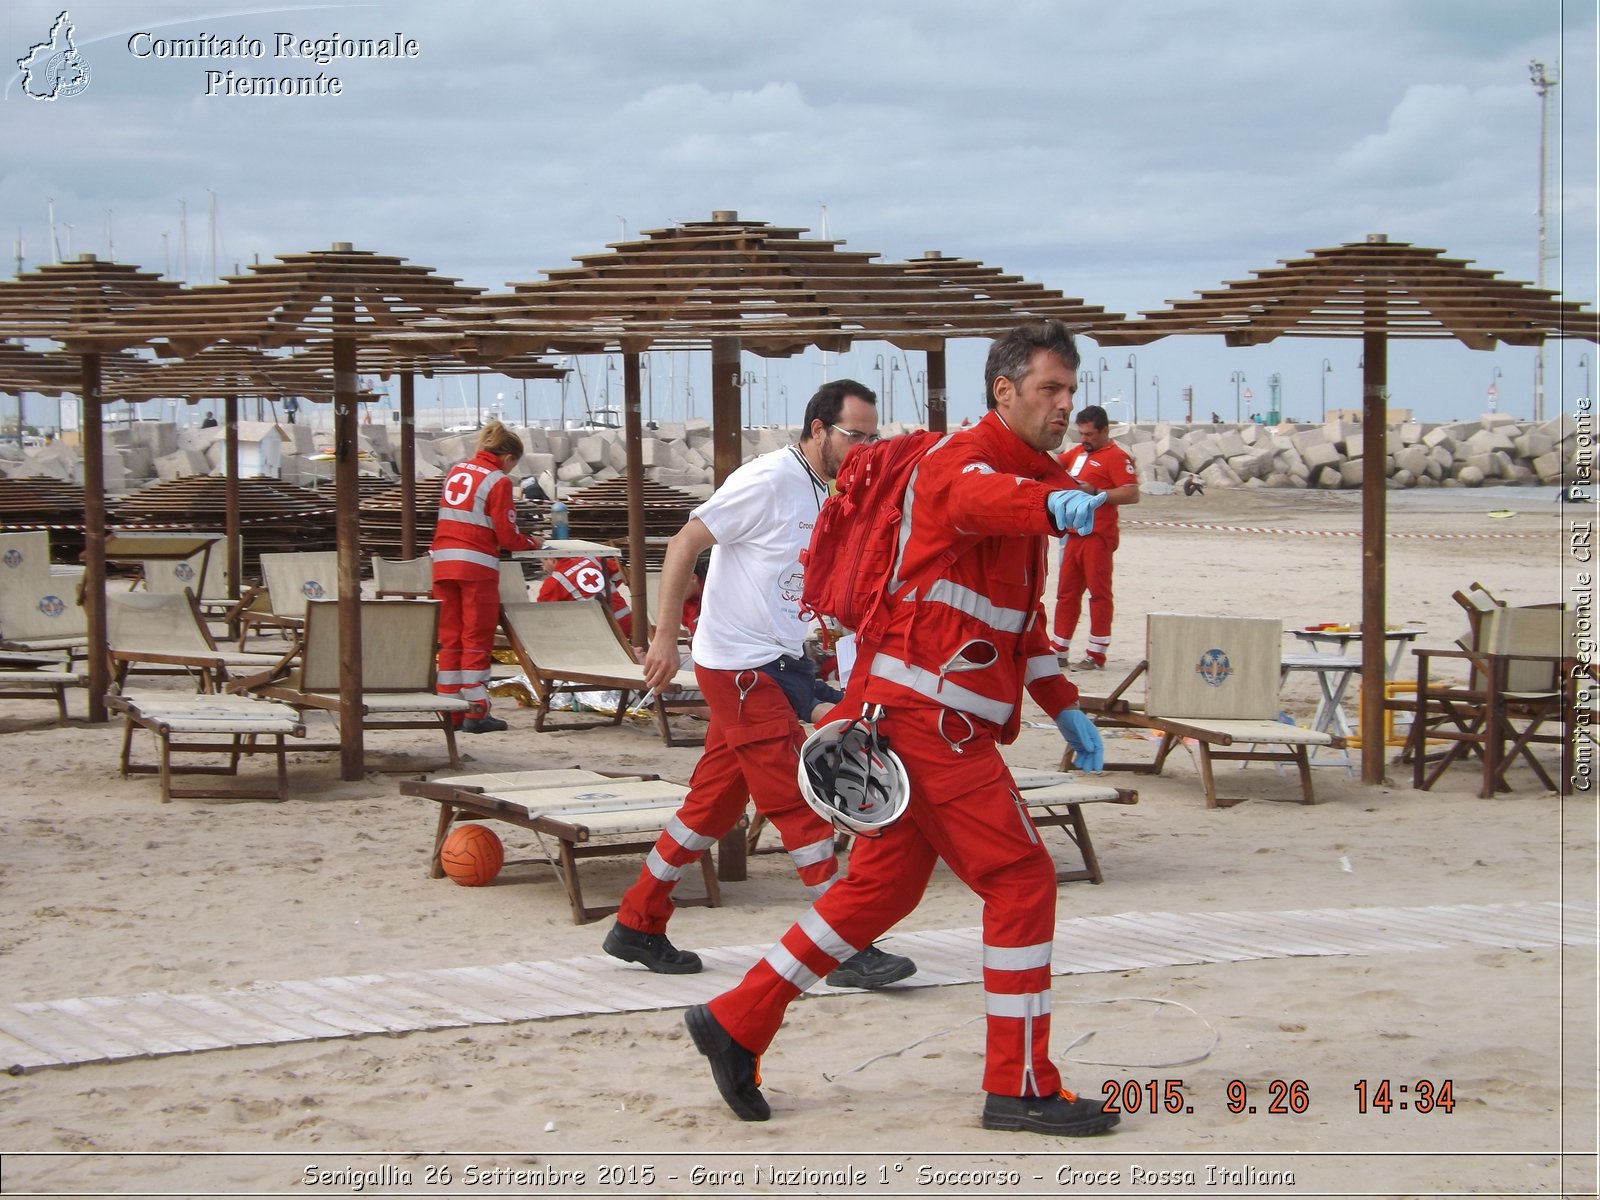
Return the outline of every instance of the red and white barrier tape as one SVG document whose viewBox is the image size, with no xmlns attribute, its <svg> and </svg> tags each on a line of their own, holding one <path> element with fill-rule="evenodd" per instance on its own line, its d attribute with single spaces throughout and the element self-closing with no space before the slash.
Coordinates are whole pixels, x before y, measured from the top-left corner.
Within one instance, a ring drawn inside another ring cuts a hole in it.
<svg viewBox="0 0 1600 1200">
<path fill-rule="evenodd" d="M 1126 526 L 1187 529 L 1231 533 L 1241 533 L 1323 537 L 1345 537 L 1359 539 L 1363 536 L 1361 530 L 1322 530 L 1274 527 L 1258 527 L 1170 521 L 1125 519 L 1121 523 Z M 1386 531 L 1386 538 L 1414 540 L 1527 539 L 1544 537 L 1561 531 L 1554 529 L 1540 532 L 1509 532 L 1455 533 L 1405 531 Z"/>
</svg>

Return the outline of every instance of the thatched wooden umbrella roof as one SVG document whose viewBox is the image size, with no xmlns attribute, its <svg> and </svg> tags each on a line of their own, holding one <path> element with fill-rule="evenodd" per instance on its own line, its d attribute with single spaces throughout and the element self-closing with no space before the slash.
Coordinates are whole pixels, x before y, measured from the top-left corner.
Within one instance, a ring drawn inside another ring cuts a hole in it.
<svg viewBox="0 0 1600 1200">
<path fill-rule="evenodd" d="M 1548 338 L 1598 339 L 1600 314 L 1577 303 L 1558 300 L 1554 292 L 1497 278 L 1499 273 L 1469 266 L 1467 260 L 1446 258 L 1443 252 L 1390 241 L 1381 233 L 1253 272 L 1254 279 L 1231 282 L 1119 325 L 1097 328 L 1093 334 L 1102 345 L 1137 345 L 1175 334 L 1219 334 L 1231 345 L 1256 345 L 1281 337 L 1360 337 L 1363 343 L 1363 475 L 1362 625 L 1367 631 L 1384 629 L 1386 593 L 1386 482 L 1383 464 L 1387 418 L 1387 344 L 1390 339 L 1455 339 L 1474 349 L 1491 349 L 1498 343 L 1536 346 Z M 1384 712 L 1385 644 L 1381 637 L 1363 638 L 1361 698 L 1365 714 Z M 1362 740 L 1363 780 L 1374 785 L 1383 781 L 1383 739 L 1367 729 Z M 1373 714 L 1366 723 L 1381 728 L 1381 718 Z"/>
<path fill-rule="evenodd" d="M 228 277 L 224 283 L 163 294 L 59 324 L 54 332 L 25 331 L 28 336 L 52 336 L 91 360 L 110 348 L 152 344 L 160 353 L 186 358 L 219 341 L 268 349 L 329 340 L 332 352 L 340 588 L 345 595 L 359 595 L 359 545 L 357 341 L 375 331 L 396 331 L 448 305 L 459 305 L 477 292 L 402 259 L 357 250 L 338 242 L 331 250 L 281 256 L 273 262 L 252 265 L 250 274 Z M 344 778 L 359 778 L 363 770 L 363 742 L 359 699 L 361 688 L 359 608 L 350 604 L 341 608 L 341 768 Z M 99 389 L 85 387 L 86 477 L 100 462 Z M 100 521 L 98 539 L 91 523 L 87 551 L 92 585 L 103 587 L 104 520 Z M 0 284 L 0 333 L 12 331 L 2 321 L 11 307 Z M 103 659 L 104 629 L 102 618 L 98 646 L 92 642 L 91 654 Z M 41 292 L 32 303 L 53 303 Z"/>
<path fill-rule="evenodd" d="M 1039 288 L 996 293 L 965 280 L 882 261 L 875 253 L 845 250 L 841 241 L 806 237 L 807 229 L 775 226 L 722 210 L 709 219 L 659 228 L 575 259 L 575 266 L 550 270 L 543 281 L 512 284 L 510 294 L 484 296 L 399 338 L 401 344 L 429 345 L 430 339 L 469 337 L 484 360 L 517 353 L 622 353 L 633 569 L 644 569 L 639 356 L 646 349 L 711 349 L 714 470 L 718 483 L 740 464 L 738 367 L 743 349 L 767 357 L 791 356 L 812 346 L 841 353 L 857 340 L 885 341 L 900 348 L 929 352 L 929 394 L 943 390 L 943 349 L 948 338 L 999 336 L 1023 320 L 1042 315 L 1060 316 L 1081 328 L 1112 321 L 1119 316 Z"/>
</svg>

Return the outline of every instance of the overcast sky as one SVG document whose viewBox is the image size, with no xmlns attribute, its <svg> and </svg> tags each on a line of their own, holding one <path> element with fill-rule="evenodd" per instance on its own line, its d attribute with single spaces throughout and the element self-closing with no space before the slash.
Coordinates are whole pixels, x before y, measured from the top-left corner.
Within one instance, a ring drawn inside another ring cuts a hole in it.
<svg viewBox="0 0 1600 1200">
<path fill-rule="evenodd" d="M 935 249 L 979 259 L 1118 312 L 1146 310 L 1315 249 L 1381 232 L 1531 282 L 1536 278 L 1539 103 L 1527 64 L 1538 57 L 1562 80 L 1555 94 L 1548 284 L 1589 305 L 1596 299 L 1596 26 L 1593 0 L 1051 0 L 807 0 L 544 0 L 258 7 L 120 0 L 68 8 L 90 86 L 49 103 L 24 96 L 15 61 L 48 35 L 61 4 L 9 0 L 0 16 L 6 74 L 0 230 L 13 262 L 19 237 L 26 270 L 52 258 L 47 203 L 53 199 L 59 253 L 92 251 L 181 276 L 180 201 L 188 204 L 188 279 L 211 278 L 209 207 L 215 193 L 220 269 L 345 240 L 496 291 L 642 230 L 735 208 L 743 218 L 822 231 L 893 260 Z M 1265 410 L 1270 374 L 1281 375 L 1285 416 L 1316 419 L 1326 384 L 1328 407 L 1359 406 L 1358 341 L 1293 339 L 1232 351 L 1217 338 L 1168 338 L 1133 351 L 1085 349 L 1093 396 L 1131 401 L 1137 374 L 1141 418 L 1181 416 L 1180 389 L 1194 387 L 1196 416 L 1234 415 L 1236 370 Z M 1403 342 L 1390 348 L 1391 402 L 1431 421 L 1479 415 L 1495 381 L 1500 411 L 1532 416 L 1533 352 Z M 272 55 L 277 35 L 414 38 L 417 57 L 318 64 Z M 787 393 L 793 420 L 824 371 L 816 351 L 770 367 L 749 355 L 755 407 L 776 421 Z M 338 75 L 342 95 L 298 98 L 206 95 L 209 70 L 246 75 Z M 137 58 L 128 39 L 141 31 L 155 39 L 262 38 L 263 58 Z M 676 356 L 670 402 L 665 355 L 655 356 L 653 415 L 680 417 L 689 373 L 699 416 L 708 408 L 707 355 Z M 1546 416 L 1586 390 L 1579 356 L 1596 348 L 1573 341 L 1548 353 Z M 957 418 L 980 411 L 982 343 L 966 342 L 951 352 L 951 408 Z M 879 387 L 876 344 L 827 365 Z M 921 354 L 895 355 L 896 415 L 904 418 Z M 534 415 L 554 411 L 554 386 L 534 384 Z M 588 364 L 591 391 L 606 373 Z"/>
</svg>

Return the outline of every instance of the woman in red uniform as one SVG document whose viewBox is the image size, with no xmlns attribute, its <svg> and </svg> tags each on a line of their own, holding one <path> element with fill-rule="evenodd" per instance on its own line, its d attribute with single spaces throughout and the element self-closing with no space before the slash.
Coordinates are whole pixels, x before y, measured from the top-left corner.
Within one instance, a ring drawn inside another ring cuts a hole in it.
<svg viewBox="0 0 1600 1200">
<path fill-rule="evenodd" d="M 495 419 L 481 430 L 474 457 L 451 468 L 444 481 L 436 530 L 431 548 L 433 597 L 441 602 L 438 693 L 467 699 L 472 706 L 460 728 L 469 733 L 504 731 L 508 724 L 489 715 L 488 685 L 494 632 L 499 614 L 498 567 L 501 550 L 539 549 L 541 541 L 518 532 L 514 519 L 514 493 L 508 474 L 520 462 L 524 451 L 520 437 Z"/>
</svg>

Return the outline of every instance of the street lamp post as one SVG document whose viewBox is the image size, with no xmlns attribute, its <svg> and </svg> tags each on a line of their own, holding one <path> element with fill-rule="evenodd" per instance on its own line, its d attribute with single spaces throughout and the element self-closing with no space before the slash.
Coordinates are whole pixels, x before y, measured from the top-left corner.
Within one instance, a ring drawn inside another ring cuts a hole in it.
<svg viewBox="0 0 1600 1200">
<path fill-rule="evenodd" d="M 1079 381 L 1082 388 L 1087 389 L 1090 385 L 1095 383 L 1097 376 L 1095 372 L 1091 370 L 1083 370 L 1079 376 Z"/>
<path fill-rule="evenodd" d="M 1132 424 L 1138 424 L 1138 394 L 1137 371 L 1137 361 L 1136 354 L 1130 353 L 1127 366 L 1133 374 Z"/>
<path fill-rule="evenodd" d="M 1503 376 L 1501 368 L 1495 366 L 1492 370 L 1490 385 L 1488 389 L 1488 412 L 1493 413 L 1497 412 L 1498 382 Z"/>
<path fill-rule="evenodd" d="M 753 369 L 740 374 L 738 381 L 745 391 L 745 425 L 747 429 L 753 427 L 753 388 L 757 378 Z"/>
<path fill-rule="evenodd" d="M 1325 424 L 1327 418 L 1326 391 L 1326 376 L 1333 371 L 1329 358 L 1323 358 L 1322 363 L 1321 386 L 1321 418 Z"/>
<path fill-rule="evenodd" d="M 1096 378 L 1096 403 L 1103 408 L 1103 379 L 1108 366 L 1106 359 L 1102 355 L 1098 360 Z"/>
<path fill-rule="evenodd" d="M 1235 385 L 1236 393 L 1236 424 L 1242 424 L 1242 402 L 1240 392 L 1241 385 L 1246 382 L 1246 374 L 1240 370 L 1232 371 L 1231 380 Z"/>
<path fill-rule="evenodd" d="M 782 418 L 784 426 L 788 427 L 788 414 L 787 385 L 780 384 L 779 389 L 780 401 L 782 409 Z"/>
<path fill-rule="evenodd" d="M 1592 404 L 1593 397 L 1591 387 L 1591 365 L 1589 353 L 1584 353 L 1579 357 L 1578 364 L 1585 371 L 1585 386 L 1584 399 Z"/>
<path fill-rule="evenodd" d="M 891 358 L 888 376 L 887 413 L 888 421 L 893 423 L 895 419 L 894 412 L 894 399 L 895 375 L 902 369 L 899 360 Z"/>
<path fill-rule="evenodd" d="M 641 353 L 639 357 L 640 367 L 646 381 L 646 422 L 653 425 L 653 376 L 651 372 L 650 357 L 649 353 Z"/>
<path fill-rule="evenodd" d="M 878 392 L 881 398 L 886 392 L 886 371 L 883 354 L 879 354 L 875 356 L 874 370 L 879 374 L 879 387 Z"/>
</svg>

